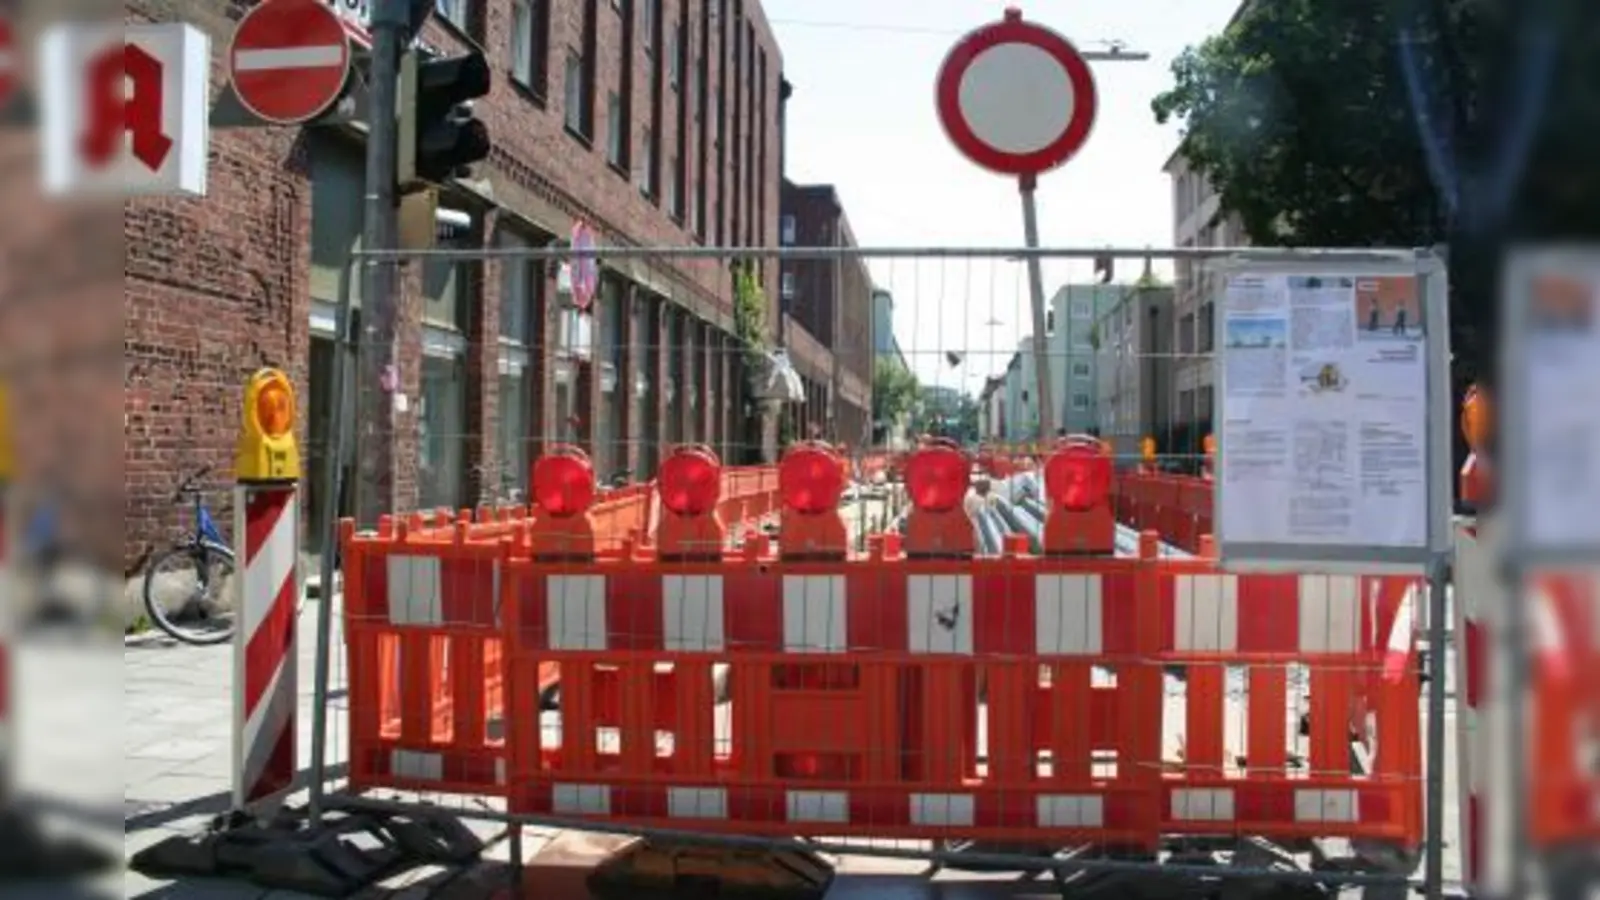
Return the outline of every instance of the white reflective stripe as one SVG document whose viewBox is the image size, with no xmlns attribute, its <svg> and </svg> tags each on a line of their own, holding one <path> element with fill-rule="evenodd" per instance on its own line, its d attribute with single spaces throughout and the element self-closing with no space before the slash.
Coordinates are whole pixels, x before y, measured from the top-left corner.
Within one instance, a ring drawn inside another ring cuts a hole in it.
<svg viewBox="0 0 1600 900">
<path fill-rule="evenodd" d="M 910 797 L 910 820 L 913 825 L 940 826 L 950 825 L 971 826 L 974 820 L 975 803 L 972 794 L 945 794 L 913 793 Z"/>
<path fill-rule="evenodd" d="M 972 579 L 970 575 L 913 575 L 908 578 L 907 602 L 908 624 L 907 646 L 911 653 L 973 654 L 973 640 Z"/>
<path fill-rule="evenodd" d="M 264 542 L 254 555 L 245 560 L 240 587 L 244 595 L 239 605 L 239 614 L 245 638 L 252 637 L 271 613 L 284 583 L 295 581 L 298 562 L 297 534 L 299 525 L 297 505 L 291 495 L 276 511 L 277 518 Z M 235 502 L 244 507 L 255 489 L 241 487 L 236 491 Z M 236 522 L 244 517 L 236 516 Z"/>
<path fill-rule="evenodd" d="M 668 816 L 674 818 L 728 819 L 727 794 L 726 788 L 669 787 L 667 793 Z"/>
<path fill-rule="evenodd" d="M 1098 655 L 1103 650 L 1102 631 L 1103 615 L 1101 578 L 1097 575 L 1042 574 L 1035 577 L 1035 624 L 1036 652 L 1042 655 Z"/>
<path fill-rule="evenodd" d="M 546 583 L 549 648 L 553 650 L 607 650 L 605 577 L 597 575 L 548 575 Z"/>
<path fill-rule="evenodd" d="M 671 651 L 702 652 L 721 651 L 725 648 L 724 622 L 723 577 L 713 575 L 665 575 L 663 581 L 663 649 Z"/>
<path fill-rule="evenodd" d="M 1185 821 L 1230 821 L 1235 818 L 1233 789 L 1225 788 L 1175 788 L 1171 796 L 1171 814 L 1174 819 Z"/>
<path fill-rule="evenodd" d="M 1421 600 L 1421 592 L 1418 586 L 1414 584 L 1408 587 L 1402 599 L 1385 644 L 1386 649 L 1392 652 L 1405 653 L 1409 652 L 1415 629 L 1416 617 Z"/>
<path fill-rule="evenodd" d="M 1042 795 L 1037 798 L 1037 825 L 1042 828 L 1083 827 L 1104 827 L 1104 803 L 1101 795 Z"/>
<path fill-rule="evenodd" d="M 390 767 L 392 776 L 398 778 L 407 778 L 419 780 L 438 781 L 443 779 L 443 754 L 397 749 L 391 752 Z"/>
<path fill-rule="evenodd" d="M 388 603 L 390 623 L 396 625 L 436 625 L 442 622 L 442 584 L 441 561 L 438 557 L 397 554 L 387 556 Z"/>
<path fill-rule="evenodd" d="M 552 809 L 556 814 L 566 814 L 608 815 L 610 811 L 611 788 L 606 785 L 580 784 L 555 784 L 552 789 Z"/>
<path fill-rule="evenodd" d="M 507 761 L 503 758 L 497 758 L 495 761 L 495 781 L 497 785 L 505 785 L 507 782 Z"/>
<path fill-rule="evenodd" d="M 344 62 L 348 54 L 346 48 L 336 45 L 247 49 L 236 49 L 234 55 L 234 69 L 240 72 L 316 68 L 331 68 Z"/>
<path fill-rule="evenodd" d="M 840 824 L 849 822 L 849 798 L 846 791 L 805 791 L 791 790 L 786 793 L 786 805 L 787 819 L 792 822 L 818 822 Z"/>
<path fill-rule="evenodd" d="M 1298 650 L 1303 653 L 1354 653 L 1360 648 L 1360 578 L 1355 576 L 1301 575 L 1298 580 Z"/>
<path fill-rule="evenodd" d="M 789 652 L 843 652 L 847 647 L 847 606 L 846 583 L 844 575 L 785 575 L 783 579 L 783 611 L 784 649 Z"/>
<path fill-rule="evenodd" d="M 1175 578 L 1175 649 L 1179 651 L 1200 652 L 1224 652 L 1236 650 L 1238 641 L 1238 576 L 1225 574 L 1181 575 Z"/>
<path fill-rule="evenodd" d="M 1354 823 L 1359 821 L 1358 791 L 1352 789 L 1301 789 L 1295 791 L 1295 819 L 1299 822 L 1327 822 Z"/>
</svg>

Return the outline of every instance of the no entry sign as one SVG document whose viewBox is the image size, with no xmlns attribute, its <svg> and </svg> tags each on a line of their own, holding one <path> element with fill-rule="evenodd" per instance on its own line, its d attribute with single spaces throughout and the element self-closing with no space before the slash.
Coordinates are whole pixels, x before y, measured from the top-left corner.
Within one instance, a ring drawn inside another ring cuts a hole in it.
<svg viewBox="0 0 1600 900">
<path fill-rule="evenodd" d="M 267 122 L 282 125 L 300 125 L 322 115 L 339 99 L 345 88 L 351 62 L 350 37 L 336 12 L 319 0 L 265 0 L 246 13 L 236 29 L 227 59 L 234 90 L 243 108 Z"/>
<path fill-rule="evenodd" d="M 16 84 L 16 69 L 14 35 L 10 20 L 0 14 L 0 110 L 9 104 L 12 99 Z"/>
<path fill-rule="evenodd" d="M 1008 8 L 1002 20 L 982 27 L 964 36 L 947 55 L 938 74 L 936 94 L 938 114 L 948 137 L 965 156 L 979 166 L 1001 174 L 1031 177 L 1063 164 L 1083 146 L 1093 126 L 1097 103 L 1095 86 L 1086 60 L 1066 38 L 1043 26 L 1023 21 L 1020 10 Z"/>
</svg>

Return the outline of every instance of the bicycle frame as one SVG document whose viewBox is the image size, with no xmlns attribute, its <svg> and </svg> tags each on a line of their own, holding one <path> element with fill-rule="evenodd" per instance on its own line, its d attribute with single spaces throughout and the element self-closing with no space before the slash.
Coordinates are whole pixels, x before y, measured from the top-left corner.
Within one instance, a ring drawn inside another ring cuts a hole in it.
<svg viewBox="0 0 1600 900">
<path fill-rule="evenodd" d="M 210 542 L 225 547 L 229 546 L 227 539 L 221 532 L 204 501 L 202 496 L 197 493 L 194 502 L 197 541 Z"/>
</svg>

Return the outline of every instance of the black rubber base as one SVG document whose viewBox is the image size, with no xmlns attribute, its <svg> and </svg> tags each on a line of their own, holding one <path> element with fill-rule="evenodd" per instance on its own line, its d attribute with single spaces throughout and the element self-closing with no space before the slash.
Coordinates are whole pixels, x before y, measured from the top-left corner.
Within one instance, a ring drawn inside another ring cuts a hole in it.
<svg viewBox="0 0 1600 900">
<path fill-rule="evenodd" d="M 207 877 L 237 877 L 268 888 L 292 890 L 323 897 L 345 897 L 393 873 L 423 864 L 459 865 L 475 860 L 485 845 L 454 816 L 421 816 L 335 812 L 325 813 L 320 827 L 310 828 L 299 811 L 291 811 L 266 824 L 236 814 L 220 817 L 203 833 L 173 837 L 138 852 L 129 863 L 131 869 L 152 878 Z"/>
</svg>

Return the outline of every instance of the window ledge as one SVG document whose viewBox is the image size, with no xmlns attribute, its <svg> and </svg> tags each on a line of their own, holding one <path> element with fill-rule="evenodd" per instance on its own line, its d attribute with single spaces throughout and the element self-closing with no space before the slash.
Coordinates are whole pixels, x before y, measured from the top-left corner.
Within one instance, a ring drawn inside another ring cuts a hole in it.
<svg viewBox="0 0 1600 900">
<path fill-rule="evenodd" d="M 579 143 L 586 149 L 593 149 L 592 138 L 574 127 L 569 123 L 563 122 L 563 128 L 567 135 Z"/>
<path fill-rule="evenodd" d="M 507 80 L 514 92 L 540 109 L 546 108 L 547 100 L 545 92 L 542 88 L 538 88 L 522 80 L 517 76 L 508 72 Z"/>
<path fill-rule="evenodd" d="M 626 181 L 631 180 L 631 173 L 629 167 L 624 163 L 607 159 L 607 165 L 612 171 Z"/>
</svg>

